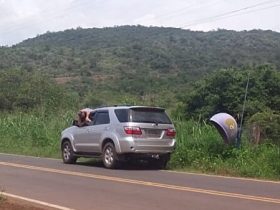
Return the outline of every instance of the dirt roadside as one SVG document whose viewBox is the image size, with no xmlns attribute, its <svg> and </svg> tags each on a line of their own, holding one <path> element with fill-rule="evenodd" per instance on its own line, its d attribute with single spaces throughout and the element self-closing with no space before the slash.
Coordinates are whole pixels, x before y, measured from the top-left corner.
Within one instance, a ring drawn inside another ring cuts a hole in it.
<svg viewBox="0 0 280 210">
<path fill-rule="evenodd" d="M 35 204 L 28 202 L 16 199 L 10 198 L 2 198 L 4 199 L 0 199 L 0 209 L 3 210 L 54 210 L 54 208 L 50 208 L 42 206 L 40 206 L 37 204 Z"/>
</svg>

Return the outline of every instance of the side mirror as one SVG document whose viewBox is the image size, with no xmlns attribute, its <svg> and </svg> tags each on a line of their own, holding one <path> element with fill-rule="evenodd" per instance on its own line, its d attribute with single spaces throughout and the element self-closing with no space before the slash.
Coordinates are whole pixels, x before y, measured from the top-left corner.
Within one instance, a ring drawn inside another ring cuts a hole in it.
<svg viewBox="0 0 280 210">
<path fill-rule="evenodd" d="M 73 126 L 78 126 L 78 121 L 77 120 L 73 120 L 72 123 Z"/>
</svg>

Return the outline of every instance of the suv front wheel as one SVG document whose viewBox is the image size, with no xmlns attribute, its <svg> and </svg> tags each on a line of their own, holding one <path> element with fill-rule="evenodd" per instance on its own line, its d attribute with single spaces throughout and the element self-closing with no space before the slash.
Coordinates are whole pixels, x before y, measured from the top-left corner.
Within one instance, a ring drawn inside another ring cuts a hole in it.
<svg viewBox="0 0 280 210">
<path fill-rule="evenodd" d="M 112 169 L 117 167 L 118 162 L 117 157 L 118 159 L 114 144 L 110 142 L 109 142 L 107 143 L 106 143 L 103 149 L 102 157 L 103 163 L 106 168 Z"/>
<path fill-rule="evenodd" d="M 71 144 L 70 141 L 65 141 L 62 145 L 62 149 L 61 147 L 62 153 L 62 158 L 64 163 L 69 164 L 74 164 L 76 162 L 77 158 L 77 157 L 74 156 L 74 152 Z"/>
</svg>

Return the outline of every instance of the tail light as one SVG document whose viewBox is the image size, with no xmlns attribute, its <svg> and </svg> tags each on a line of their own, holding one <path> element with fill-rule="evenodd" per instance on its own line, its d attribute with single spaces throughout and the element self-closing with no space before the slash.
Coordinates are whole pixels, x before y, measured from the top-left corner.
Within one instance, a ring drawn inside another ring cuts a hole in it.
<svg viewBox="0 0 280 210">
<path fill-rule="evenodd" d="M 142 135 L 142 131 L 140 127 L 124 127 L 124 130 L 126 134 L 133 135 Z"/>
<path fill-rule="evenodd" d="M 170 128 L 166 130 L 166 136 L 173 137 L 174 137 L 176 136 L 176 132 L 174 128 Z"/>
</svg>

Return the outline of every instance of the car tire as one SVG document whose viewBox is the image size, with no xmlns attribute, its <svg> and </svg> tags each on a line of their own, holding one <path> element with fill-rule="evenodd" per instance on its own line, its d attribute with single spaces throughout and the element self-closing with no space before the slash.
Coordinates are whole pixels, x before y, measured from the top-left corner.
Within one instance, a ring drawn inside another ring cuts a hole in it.
<svg viewBox="0 0 280 210">
<path fill-rule="evenodd" d="M 116 168 L 118 164 L 118 157 L 115 148 L 114 144 L 110 142 L 106 143 L 103 149 L 102 156 L 103 163 L 105 167 L 105 168 L 112 169 Z"/>
<path fill-rule="evenodd" d="M 77 157 L 75 157 L 72 145 L 71 145 L 70 141 L 65 141 L 62 145 L 61 152 L 62 150 L 62 158 L 64 163 L 68 164 L 72 164 L 76 163 L 77 159 Z"/>
</svg>

